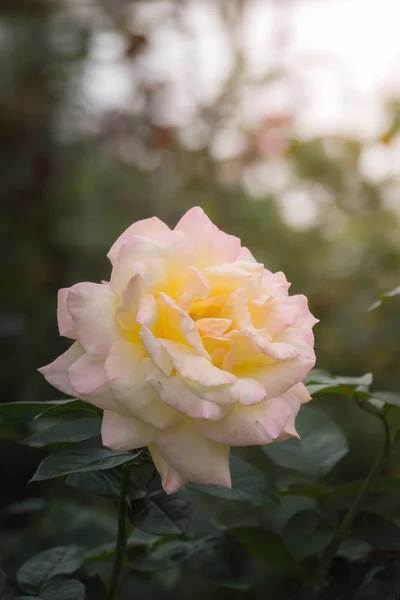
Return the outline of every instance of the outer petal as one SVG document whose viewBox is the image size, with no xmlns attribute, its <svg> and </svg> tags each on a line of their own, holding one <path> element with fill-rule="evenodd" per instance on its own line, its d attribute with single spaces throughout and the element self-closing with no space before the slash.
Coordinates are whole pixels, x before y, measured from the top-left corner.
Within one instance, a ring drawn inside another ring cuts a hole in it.
<svg viewBox="0 0 400 600">
<path fill-rule="evenodd" d="M 175 425 L 158 433 L 155 444 L 157 449 L 168 463 L 172 467 L 188 480 L 200 483 L 220 485 L 224 487 L 231 488 L 231 480 L 229 466 L 229 447 L 220 445 L 203 437 L 197 430 L 190 419 L 184 419 Z"/>
<path fill-rule="evenodd" d="M 249 371 L 247 376 L 252 377 L 261 383 L 264 387 L 269 398 L 280 396 L 293 386 L 303 380 L 315 363 L 315 359 L 311 359 L 300 357 L 297 358 L 278 362 Z M 242 373 L 243 377 L 246 374 Z"/>
<path fill-rule="evenodd" d="M 67 299 L 68 308 L 73 320 L 77 338 L 86 351 L 93 356 L 101 358 L 105 358 L 117 336 L 115 320 L 115 304 L 116 300 L 114 295 L 107 284 L 85 283 L 79 283 L 70 288 Z"/>
<path fill-rule="evenodd" d="M 67 395 L 74 397 L 79 397 L 79 395 L 71 383 L 68 370 L 74 362 L 78 360 L 84 353 L 84 351 L 80 344 L 76 342 L 64 353 L 61 355 L 54 361 L 48 365 L 40 368 L 38 370 L 46 379 L 54 387 Z"/>
<path fill-rule="evenodd" d="M 171 494 L 177 491 L 185 485 L 189 481 L 180 474 L 180 473 L 171 467 L 157 449 L 154 444 L 149 444 L 149 450 L 157 470 L 161 476 L 163 488 L 167 494 Z"/>
<path fill-rule="evenodd" d="M 71 383 L 78 394 L 80 398 L 103 409 L 110 410 L 118 409 L 118 405 L 114 399 L 108 384 L 108 380 L 105 372 L 104 363 L 87 354 L 83 354 L 79 359 L 72 364 L 68 371 Z"/>
<path fill-rule="evenodd" d="M 116 294 L 120 294 L 134 274 L 139 272 L 142 276 L 145 287 L 149 288 L 165 279 L 167 275 L 166 267 L 163 258 L 163 246 L 155 240 L 142 236 L 132 236 L 125 241 L 121 246 L 111 275 L 110 284 L 112 291 Z"/>
<path fill-rule="evenodd" d="M 201 267 L 212 264 L 219 264 L 225 262 L 233 262 L 238 256 L 240 249 L 240 242 L 239 238 L 227 234 L 218 229 L 218 227 L 214 225 L 201 208 L 196 207 L 189 210 L 182 218 L 177 225 L 175 229 L 184 232 L 194 245 L 196 253 L 196 265 Z"/>
<path fill-rule="evenodd" d="M 157 217 L 153 217 L 151 218 L 139 221 L 133 224 L 123 232 L 113 245 L 110 250 L 107 256 L 113 265 L 115 264 L 119 251 L 124 241 L 134 235 L 145 235 L 157 240 L 161 240 L 168 236 L 171 232 L 170 228 Z"/>
<path fill-rule="evenodd" d="M 119 340 L 113 346 L 105 364 L 105 371 L 114 397 L 124 408 L 124 412 L 158 428 L 163 428 L 170 425 L 182 416 L 162 401 L 147 382 L 143 364 L 143 356 L 140 348 L 124 340 Z"/>
<path fill-rule="evenodd" d="M 214 386 L 232 383 L 236 381 L 236 377 L 232 374 L 222 370 L 212 365 L 210 361 L 200 355 L 190 348 L 181 344 L 167 340 L 160 340 L 160 342 L 166 350 L 174 368 L 181 376 L 192 380 L 204 386 Z"/>
<path fill-rule="evenodd" d="M 103 445 L 115 451 L 128 451 L 146 446 L 154 439 L 158 430 L 155 428 L 135 418 L 122 414 L 105 410 L 103 416 L 101 432 Z"/>
<path fill-rule="evenodd" d="M 187 416 L 194 418 L 200 418 L 216 420 L 221 419 L 226 413 L 222 407 L 203 399 L 197 395 L 185 385 L 184 381 L 179 375 L 167 376 L 147 358 L 144 362 L 148 383 L 154 388 L 164 402 Z"/>
<path fill-rule="evenodd" d="M 218 422 L 213 423 L 203 420 L 199 420 L 195 422 L 196 428 L 206 437 L 218 443 L 233 446 L 242 446 L 268 444 L 278 438 L 283 431 L 292 413 L 291 407 L 281 398 L 273 398 L 252 406 L 245 406 L 235 405 L 228 416 L 224 419 Z"/>
<path fill-rule="evenodd" d="M 69 288 L 63 288 L 58 290 L 58 299 L 57 314 L 58 326 L 60 335 L 74 339 L 76 338 L 75 330 L 72 318 L 69 312 L 67 305 L 67 299 Z"/>
</svg>

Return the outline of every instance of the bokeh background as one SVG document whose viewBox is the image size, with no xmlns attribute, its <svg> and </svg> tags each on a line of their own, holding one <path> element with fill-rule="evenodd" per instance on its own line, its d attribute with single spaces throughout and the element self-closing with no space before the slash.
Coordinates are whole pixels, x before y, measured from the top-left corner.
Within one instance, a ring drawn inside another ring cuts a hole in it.
<svg viewBox="0 0 400 600">
<path fill-rule="evenodd" d="M 393 300 L 374 312 L 367 309 L 383 292 L 400 284 L 400 39 L 398 35 L 400 4 L 394 0 L 18 0 L 3 0 L 0 5 L 0 163 L 2 268 L 0 309 L 1 385 L 2 401 L 54 399 L 58 395 L 35 370 L 53 359 L 69 345 L 57 335 L 56 290 L 82 280 L 100 281 L 109 277 L 110 267 L 105 256 L 114 239 L 135 220 L 155 215 L 173 226 L 188 208 L 199 204 L 222 229 L 239 236 L 268 269 L 285 271 L 295 293 L 307 293 L 313 313 L 321 320 L 315 331 L 318 366 L 336 374 L 358 375 L 372 371 L 377 389 L 400 390 L 399 349 L 400 318 L 399 301 Z M 324 406 L 356 437 L 363 432 L 363 421 L 351 424 L 353 412 L 342 401 Z M 362 476 L 362 442 L 357 461 L 347 467 Z"/>
</svg>

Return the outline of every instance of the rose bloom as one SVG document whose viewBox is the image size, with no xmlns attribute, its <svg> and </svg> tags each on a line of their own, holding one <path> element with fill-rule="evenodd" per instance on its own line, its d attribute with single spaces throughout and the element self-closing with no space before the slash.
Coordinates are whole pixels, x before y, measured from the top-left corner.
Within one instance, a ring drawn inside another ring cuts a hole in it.
<svg viewBox="0 0 400 600">
<path fill-rule="evenodd" d="M 51 384 L 66 394 L 90 403 L 104 410 L 101 430 L 103 445 L 114 450 L 125 451 L 148 446 L 166 492 L 173 493 L 190 481 L 231 487 L 229 460 L 230 446 L 260 445 L 296 436 L 295 419 L 301 404 L 311 399 L 302 381 L 315 363 L 312 327 L 317 322 L 310 312 L 304 295 L 288 296 L 289 284 L 282 272 L 272 273 L 256 260 L 238 238 L 220 231 L 199 207 L 187 211 L 173 231 L 156 217 L 134 223 L 115 242 L 108 255 L 112 265 L 110 281 L 101 283 L 79 283 L 69 288 L 59 290 L 57 315 L 60 334 L 76 341 L 67 351 L 40 371 Z"/>
</svg>

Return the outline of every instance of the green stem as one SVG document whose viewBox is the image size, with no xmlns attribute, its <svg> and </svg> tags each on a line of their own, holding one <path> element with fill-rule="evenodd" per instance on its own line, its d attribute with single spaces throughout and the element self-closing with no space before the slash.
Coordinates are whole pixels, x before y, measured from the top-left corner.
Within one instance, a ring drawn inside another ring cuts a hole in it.
<svg viewBox="0 0 400 600">
<path fill-rule="evenodd" d="M 341 543 L 347 534 L 375 478 L 380 472 L 387 457 L 390 451 L 390 432 L 389 425 L 384 414 L 380 411 L 366 404 L 361 402 L 357 399 L 358 404 L 364 409 L 378 417 L 384 425 L 384 446 L 381 452 L 376 458 L 367 477 L 363 483 L 349 510 L 340 525 L 331 543 L 327 548 L 317 569 L 314 577 L 314 581 L 318 586 L 322 583 L 327 573 Z"/>
<path fill-rule="evenodd" d="M 118 528 L 115 552 L 115 557 L 112 572 L 110 584 L 107 596 L 107 600 L 118 600 L 121 585 L 122 570 L 127 538 L 127 511 L 128 505 L 126 495 L 127 495 L 130 472 L 130 464 L 126 463 L 123 468 L 123 473 L 120 493 L 118 515 Z"/>
</svg>

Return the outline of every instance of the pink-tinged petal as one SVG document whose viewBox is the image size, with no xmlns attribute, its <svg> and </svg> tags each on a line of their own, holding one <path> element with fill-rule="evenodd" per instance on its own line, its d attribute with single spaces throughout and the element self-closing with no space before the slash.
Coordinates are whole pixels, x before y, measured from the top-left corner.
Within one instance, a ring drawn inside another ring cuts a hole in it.
<svg viewBox="0 0 400 600">
<path fill-rule="evenodd" d="M 176 412 L 162 401 L 146 380 L 146 375 L 143 364 L 143 353 L 141 348 L 125 340 L 119 340 L 113 346 L 105 363 L 105 371 L 114 397 L 121 405 L 126 413 L 158 428 L 163 428 L 170 425 L 182 416 Z"/>
<path fill-rule="evenodd" d="M 141 298 L 139 302 L 136 320 L 139 325 L 144 325 L 151 329 L 159 319 L 159 311 L 156 299 L 152 294 L 147 294 Z"/>
<path fill-rule="evenodd" d="M 139 420 L 124 414 L 120 414 L 116 412 L 105 410 L 103 416 L 101 431 L 102 441 L 104 446 L 115 451 L 129 451 L 146 446 L 153 441 L 158 431 L 157 429 Z"/>
<path fill-rule="evenodd" d="M 210 358 L 203 345 L 200 335 L 192 318 L 170 297 L 162 292 L 160 292 L 158 302 L 160 310 L 162 337 L 184 344 L 186 343 L 199 353 L 207 358 Z"/>
<path fill-rule="evenodd" d="M 256 260 L 250 251 L 247 247 L 241 247 L 241 248 L 238 255 L 237 260 L 243 260 L 249 262 L 257 262 Z"/>
<path fill-rule="evenodd" d="M 315 362 L 314 337 L 312 330 L 301 328 L 293 327 L 286 330 L 274 339 L 278 342 L 291 345 L 297 350 L 299 355 L 310 360 Z"/>
<path fill-rule="evenodd" d="M 250 270 L 237 263 L 227 263 L 222 265 L 207 267 L 203 270 L 208 281 L 214 296 L 222 295 L 226 299 L 227 295 L 241 288 L 243 289 L 249 299 L 259 296 L 262 292 L 262 272 L 260 269 Z M 247 265 L 253 263 L 245 263 Z"/>
<path fill-rule="evenodd" d="M 227 262 L 233 262 L 238 256 L 240 249 L 240 242 L 239 238 L 225 233 L 218 229 L 206 215 L 201 208 L 196 207 L 189 210 L 182 218 L 174 229 L 184 232 L 188 239 L 193 243 L 196 253 L 196 266 L 202 266 Z"/>
<path fill-rule="evenodd" d="M 282 395 L 282 398 L 286 403 L 289 407 L 291 412 L 288 420 L 281 435 L 277 441 L 281 441 L 293 437 L 299 438 L 300 437 L 296 430 L 295 425 L 295 420 L 301 406 L 301 402 L 297 395 L 293 391 L 296 386 L 295 386 L 285 394 Z"/>
<path fill-rule="evenodd" d="M 197 320 L 195 324 L 198 331 L 199 331 L 206 336 L 217 337 L 223 334 L 231 327 L 232 323 L 231 319 L 225 318 L 204 318 Z"/>
<path fill-rule="evenodd" d="M 302 381 L 315 364 L 315 359 L 309 359 L 301 357 L 296 358 L 273 363 L 273 364 L 248 371 L 247 376 L 254 378 L 262 384 L 266 391 L 268 398 L 278 397 L 287 391 L 296 384 Z M 242 372 L 240 376 L 246 376 L 246 372 Z"/>
<path fill-rule="evenodd" d="M 140 337 L 143 347 L 156 366 L 163 371 L 165 375 L 170 375 L 173 367 L 169 355 L 161 341 L 155 337 L 148 327 L 142 326 L 140 333 Z"/>
<path fill-rule="evenodd" d="M 245 406 L 250 406 L 262 402 L 266 397 L 266 391 L 264 387 L 260 382 L 250 378 L 239 378 L 230 388 L 230 393 L 234 400 Z"/>
<path fill-rule="evenodd" d="M 279 334 L 296 323 L 298 312 L 296 302 L 292 299 L 296 297 L 274 298 L 267 297 L 264 303 L 251 303 L 250 310 L 253 320 L 254 326 L 258 328 L 265 328 L 269 334 L 273 337 Z"/>
<path fill-rule="evenodd" d="M 135 274 L 131 278 L 122 293 L 120 299 L 116 312 L 117 319 L 122 328 L 129 331 L 137 327 L 138 326 L 136 318 L 140 300 L 143 293 L 143 280 L 139 274 Z"/>
<path fill-rule="evenodd" d="M 192 266 L 188 266 L 184 268 L 182 275 L 182 282 L 177 294 L 179 305 L 185 310 L 189 310 L 193 302 L 195 301 L 208 299 L 210 295 L 210 287 L 204 275 L 199 270 Z"/>
<path fill-rule="evenodd" d="M 220 445 L 203 437 L 195 427 L 190 419 L 185 419 L 158 434 L 155 443 L 157 449 L 168 463 L 186 479 L 198 483 L 219 485 L 228 488 L 232 487 L 229 467 L 229 447 Z"/>
<path fill-rule="evenodd" d="M 182 476 L 179 472 L 172 468 L 157 449 L 154 444 L 149 444 L 149 450 L 156 468 L 161 477 L 163 489 L 168 494 L 174 493 L 180 489 L 188 483 L 188 480 Z"/>
<path fill-rule="evenodd" d="M 70 379 L 68 371 L 72 364 L 80 358 L 84 353 L 84 351 L 80 344 L 76 342 L 69 349 L 50 364 L 40 368 L 38 370 L 52 386 L 69 396 L 75 397 L 79 397 L 79 395 L 72 385 Z"/>
<path fill-rule="evenodd" d="M 286 277 L 283 272 L 273 273 L 266 269 L 264 269 L 264 273 L 262 279 L 262 286 L 264 294 L 273 297 L 288 297 L 288 290 L 291 284 L 287 281 Z"/>
<path fill-rule="evenodd" d="M 120 294 L 135 273 L 141 273 L 145 288 L 149 288 L 157 283 L 163 281 L 167 275 L 164 259 L 163 245 L 153 239 L 142 236 L 134 236 L 127 239 L 122 245 L 119 251 L 118 256 L 111 274 L 110 285 L 111 290 L 116 294 Z"/>
<path fill-rule="evenodd" d="M 113 396 L 110 389 L 105 371 L 103 362 L 87 354 L 83 354 L 80 358 L 71 365 L 68 371 L 69 377 L 72 385 L 78 394 L 80 398 L 100 408 L 107 410 L 118 410 L 118 405 Z"/>
<path fill-rule="evenodd" d="M 58 290 L 58 295 L 57 318 L 59 331 L 60 335 L 73 339 L 75 339 L 76 335 L 74 326 L 73 321 L 68 309 L 67 304 L 67 299 L 69 288 L 63 288 Z"/>
<path fill-rule="evenodd" d="M 294 358 L 298 356 L 298 352 L 294 346 L 290 344 L 281 342 L 272 342 L 268 341 L 268 335 L 262 330 L 248 330 L 236 331 L 234 330 L 225 335 L 227 338 L 233 341 L 233 347 L 231 351 L 233 358 L 233 363 L 234 367 L 240 367 L 246 365 L 257 367 L 270 364 L 276 361 L 286 361 Z"/>
<path fill-rule="evenodd" d="M 181 376 L 192 380 L 204 386 L 214 386 L 232 383 L 237 380 L 235 376 L 214 366 L 210 361 L 203 357 L 187 346 L 167 340 L 160 340 L 160 342 L 167 352 L 173 367 Z"/>
<path fill-rule="evenodd" d="M 107 256 L 113 265 L 115 264 L 120 249 L 123 243 L 132 236 L 140 235 L 149 237 L 156 240 L 162 240 L 168 236 L 171 232 L 170 228 L 157 217 L 154 217 L 139 221 L 133 224 L 123 232 L 113 245 L 110 250 Z"/>
<path fill-rule="evenodd" d="M 78 283 L 69 289 L 67 300 L 67 306 L 72 317 L 78 341 L 79 341 L 86 351 L 93 356 L 101 358 L 105 358 L 109 351 L 117 336 L 117 332 L 115 318 L 115 306 L 116 300 L 108 285 L 104 284 L 88 283 Z"/>
<path fill-rule="evenodd" d="M 195 425 L 202 435 L 220 444 L 234 446 L 243 446 L 267 444 L 277 439 L 283 431 L 292 413 L 291 408 L 285 401 L 280 398 L 273 398 L 251 406 L 246 406 L 235 405 L 227 417 L 218 422 L 210 422 L 203 420 L 196 421 Z"/>
<path fill-rule="evenodd" d="M 147 378 L 147 382 L 151 385 L 165 403 L 179 411 L 184 415 L 194 418 L 201 418 L 215 420 L 221 419 L 226 414 L 223 408 L 211 402 L 204 400 L 187 387 L 182 377 L 178 375 L 170 376 L 166 376 L 147 358 L 144 363 Z"/>
<path fill-rule="evenodd" d="M 221 316 L 229 319 L 232 323 L 232 329 L 243 329 L 252 328 L 253 326 L 252 320 L 248 308 L 248 302 L 246 294 L 242 288 L 238 288 L 232 292 L 226 301 L 221 312 Z"/>
<path fill-rule="evenodd" d="M 301 404 L 309 402 L 312 399 L 306 387 L 303 383 L 299 383 L 295 385 L 288 391 L 293 394 L 299 399 Z"/>
<path fill-rule="evenodd" d="M 297 312 L 296 327 L 310 329 L 320 321 L 311 314 L 308 305 L 308 300 L 306 296 L 302 295 L 296 295 L 291 297 L 296 304 Z"/>
</svg>

